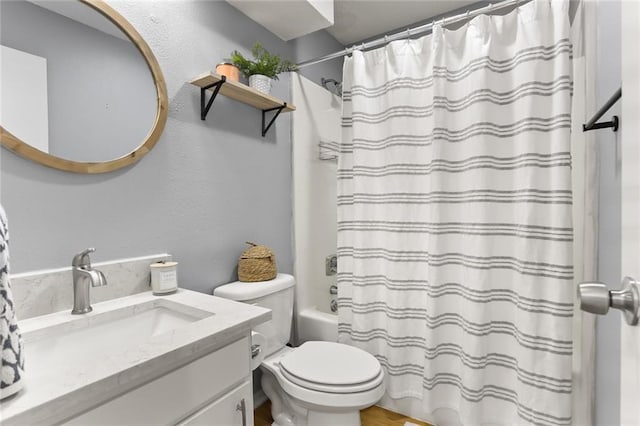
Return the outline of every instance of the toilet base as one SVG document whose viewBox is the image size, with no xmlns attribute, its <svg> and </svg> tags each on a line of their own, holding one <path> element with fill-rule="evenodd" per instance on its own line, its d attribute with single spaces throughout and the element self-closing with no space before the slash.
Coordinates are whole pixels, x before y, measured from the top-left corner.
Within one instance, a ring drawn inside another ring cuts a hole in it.
<svg viewBox="0 0 640 426">
<path fill-rule="evenodd" d="M 263 390 L 271 402 L 271 413 L 274 420 L 271 426 L 325 426 L 329 425 L 352 426 L 360 426 L 360 412 L 358 408 L 348 409 L 338 409 L 331 407 L 322 407 L 306 403 L 290 396 L 282 391 L 274 375 L 266 369 L 262 369 L 262 377 L 261 382 Z"/>
</svg>

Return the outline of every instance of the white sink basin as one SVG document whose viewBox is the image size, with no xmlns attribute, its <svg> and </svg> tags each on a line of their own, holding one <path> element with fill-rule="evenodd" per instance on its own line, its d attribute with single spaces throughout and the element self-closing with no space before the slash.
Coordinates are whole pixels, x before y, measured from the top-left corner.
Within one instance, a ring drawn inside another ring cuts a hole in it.
<svg viewBox="0 0 640 426">
<path fill-rule="evenodd" d="M 74 365 L 90 362 L 100 363 L 109 362 L 110 357 L 117 357 L 133 347 L 149 341 L 152 337 L 178 330 L 182 327 L 215 314 L 164 299 L 157 299 L 101 313 L 98 309 L 90 313 L 78 316 L 69 314 L 70 321 L 24 332 L 25 348 L 30 379 L 45 379 L 50 376 L 59 374 L 61 368 L 65 369 Z"/>
</svg>

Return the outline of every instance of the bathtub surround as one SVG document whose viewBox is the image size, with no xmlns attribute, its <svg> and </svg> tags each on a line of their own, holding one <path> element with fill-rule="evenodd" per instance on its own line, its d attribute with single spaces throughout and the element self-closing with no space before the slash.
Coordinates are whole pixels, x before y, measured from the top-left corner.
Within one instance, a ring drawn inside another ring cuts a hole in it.
<svg viewBox="0 0 640 426">
<path fill-rule="evenodd" d="M 373 52 L 357 52 L 345 61 L 343 136 L 338 172 L 339 340 L 367 349 L 381 361 L 389 376 L 386 393 L 392 398 L 413 398 L 422 402 L 425 415 L 444 407 L 456 410 L 463 424 L 571 424 L 573 273 L 570 147 L 571 103 L 571 50 L 568 2 L 531 2 L 503 17 L 479 16 L 458 31 L 449 31 L 436 24 L 432 35 L 413 41 L 400 40 Z"/>
<path fill-rule="evenodd" d="M 36 271 L 11 275 L 12 285 L 17 312 L 21 320 L 64 310 L 70 310 L 73 305 L 72 267 L 70 266 L 56 269 Z M 103 272 L 109 285 L 91 288 L 91 304 L 135 294 L 151 290 L 150 283 L 150 265 L 156 262 L 172 260 L 172 256 L 166 253 L 134 258 L 116 260 L 105 262 L 93 263 L 92 267 Z"/>
<path fill-rule="evenodd" d="M 330 293 L 330 287 L 336 284 L 336 276 L 327 276 L 325 269 L 325 257 L 335 253 L 337 242 L 336 181 L 337 161 L 325 160 L 320 145 L 324 141 L 340 141 L 340 119 L 342 104 L 341 99 L 304 76 L 294 75 L 292 79 L 292 102 L 298 107 L 292 118 L 293 150 L 293 193 L 295 273 L 298 284 L 296 291 L 296 334 L 298 343 L 310 340 L 337 340 L 337 316 L 331 312 L 330 305 L 333 297 Z"/>
</svg>

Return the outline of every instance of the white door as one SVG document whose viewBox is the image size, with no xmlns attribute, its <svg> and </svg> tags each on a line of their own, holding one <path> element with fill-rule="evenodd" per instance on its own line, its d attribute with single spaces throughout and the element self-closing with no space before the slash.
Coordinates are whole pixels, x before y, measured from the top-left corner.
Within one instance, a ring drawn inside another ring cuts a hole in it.
<svg viewBox="0 0 640 426">
<path fill-rule="evenodd" d="M 640 0 L 622 0 L 622 115 L 621 120 L 622 142 L 622 247 L 622 276 L 630 276 L 640 281 L 640 43 Z M 640 325 L 631 327 L 621 320 L 621 425 L 640 425 Z"/>
</svg>

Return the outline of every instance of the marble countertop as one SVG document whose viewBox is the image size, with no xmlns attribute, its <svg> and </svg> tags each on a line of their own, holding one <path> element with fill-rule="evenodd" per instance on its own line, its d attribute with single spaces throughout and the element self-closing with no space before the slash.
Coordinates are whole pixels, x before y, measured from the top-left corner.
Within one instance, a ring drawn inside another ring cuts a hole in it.
<svg viewBox="0 0 640 426">
<path fill-rule="evenodd" d="M 180 288 L 177 293 L 163 296 L 155 296 L 147 292 L 94 304 L 92 312 L 82 315 L 71 315 L 70 310 L 36 317 L 20 322 L 20 327 L 25 339 L 25 386 L 19 393 L 0 402 L 0 420 L 3 425 L 46 424 L 56 423 L 81 413 L 222 347 L 227 345 L 247 334 L 252 328 L 272 318 L 270 310 Z M 186 314 L 191 310 L 201 316 L 209 315 L 176 329 L 149 337 L 138 344 L 125 348 L 115 356 L 98 356 L 76 357 L 73 362 L 47 369 L 45 381 L 40 370 L 29 376 L 29 342 L 46 337 L 46 333 L 62 333 L 66 330 L 75 330 L 95 322 L 101 322 L 111 313 L 133 312 L 141 306 L 164 306 L 181 305 Z"/>
</svg>

